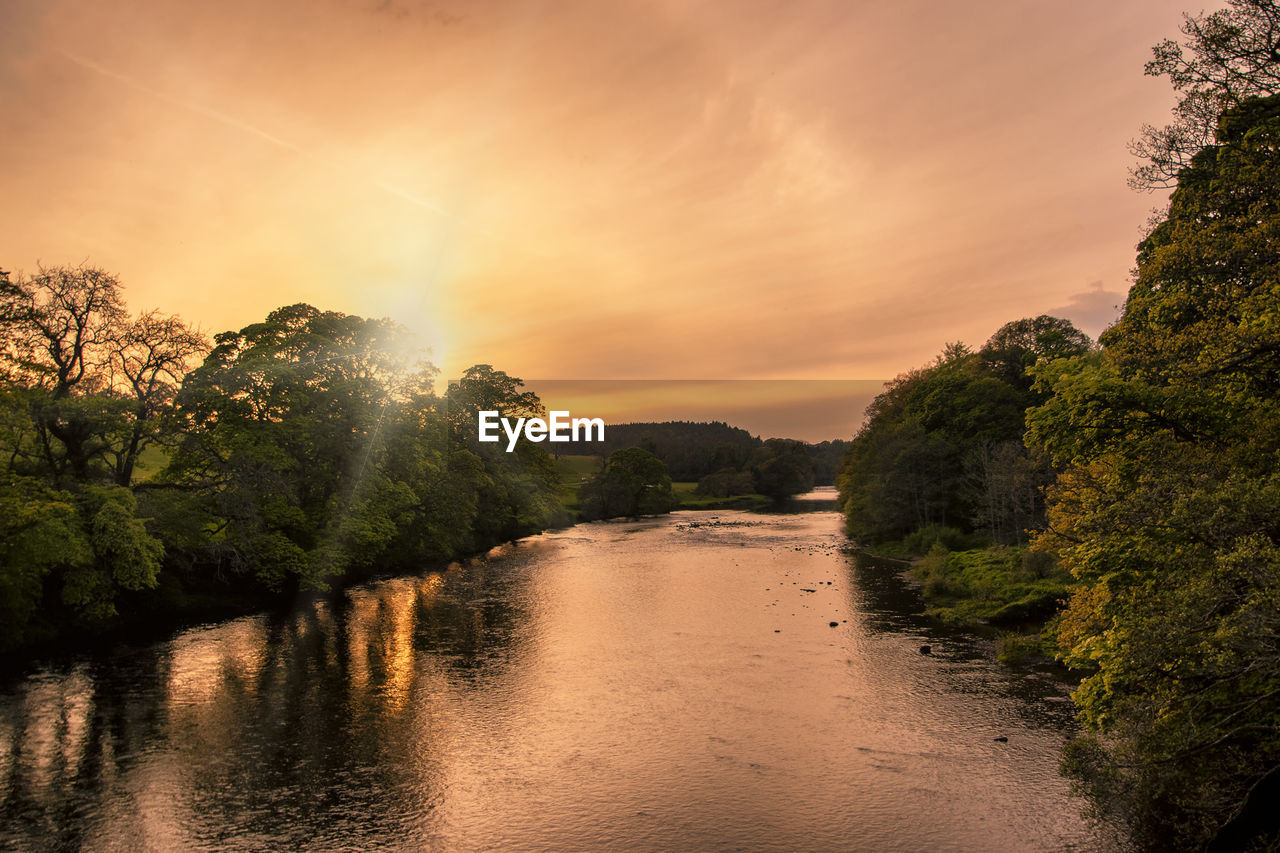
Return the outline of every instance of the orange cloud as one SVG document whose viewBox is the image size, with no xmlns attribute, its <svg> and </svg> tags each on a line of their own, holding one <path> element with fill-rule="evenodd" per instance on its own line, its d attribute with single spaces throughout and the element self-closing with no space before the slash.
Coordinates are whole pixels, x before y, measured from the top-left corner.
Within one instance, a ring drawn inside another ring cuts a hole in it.
<svg viewBox="0 0 1280 853">
<path fill-rule="evenodd" d="M 1160 121 L 1171 99 L 1163 83 L 1141 76 L 1149 45 L 1176 31 L 1181 2 L 943 5 L 914 2 L 870 7 L 831 0 L 777 4 L 372 2 L 175 4 L 152 0 L 107 5 L 80 0 L 14 0 L 0 42 L 0 107 L 12 122 L 0 142 L 7 198 L 0 210 L 0 263 L 10 269 L 86 259 L 120 273 L 135 307 L 158 306 L 214 330 L 242 326 L 296 300 L 353 313 L 393 316 L 418 331 L 447 376 L 484 361 L 517 375 L 586 378 L 878 378 L 924 362 L 948 339 L 979 343 L 1004 321 L 1062 306 L 1094 316 L 1076 293 L 1080 281 L 1124 281 L 1150 200 L 1127 191 L 1125 143 L 1142 121 Z"/>
</svg>

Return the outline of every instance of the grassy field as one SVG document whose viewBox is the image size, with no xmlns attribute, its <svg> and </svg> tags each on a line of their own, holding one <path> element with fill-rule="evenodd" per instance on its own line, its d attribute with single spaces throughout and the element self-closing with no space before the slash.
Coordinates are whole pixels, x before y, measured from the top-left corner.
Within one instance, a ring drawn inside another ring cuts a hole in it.
<svg viewBox="0 0 1280 853">
<path fill-rule="evenodd" d="M 563 455 L 554 459 L 555 466 L 560 475 L 562 483 L 579 484 L 582 478 L 591 476 L 601 471 L 601 462 L 600 457 L 592 455 Z"/>
<path fill-rule="evenodd" d="M 939 545 L 913 567 L 913 572 L 920 581 L 932 615 L 944 621 L 962 623 L 1014 624 L 1044 620 L 1057 611 L 1057 601 L 1067 594 L 1070 577 L 1045 555 L 1030 552 L 1025 548 L 998 546 L 985 549 L 949 552 Z"/>
<path fill-rule="evenodd" d="M 165 468 L 169 462 L 170 454 L 168 449 L 152 444 L 141 452 L 135 465 L 133 478 L 135 482 L 143 482 L 151 480 Z"/>
</svg>

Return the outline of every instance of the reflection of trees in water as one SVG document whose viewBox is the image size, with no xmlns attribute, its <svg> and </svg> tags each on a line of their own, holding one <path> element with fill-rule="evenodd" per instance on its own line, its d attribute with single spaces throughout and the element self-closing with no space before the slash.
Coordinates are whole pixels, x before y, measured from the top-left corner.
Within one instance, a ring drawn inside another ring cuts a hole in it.
<svg viewBox="0 0 1280 853">
<path fill-rule="evenodd" d="M 1045 673 L 1024 670 L 990 662 L 994 653 L 989 638 L 986 642 L 974 631 L 942 624 L 928 617 L 918 589 L 905 578 L 903 564 L 851 552 L 848 556 L 850 582 L 860 597 L 864 621 L 870 631 L 883 634 L 918 635 L 930 643 L 933 656 L 940 659 L 944 667 L 978 667 L 973 671 L 962 669 L 966 677 L 948 678 L 947 690 L 963 694 L 996 695 L 1016 701 L 1011 705 L 1020 717 L 1032 725 L 1063 729 L 1074 724 L 1074 708 L 1064 698 L 1069 686 L 1060 680 L 1060 673 Z"/>
<path fill-rule="evenodd" d="M 443 756 L 457 720 L 450 710 L 458 699 L 510 660 L 515 612 L 513 583 L 482 560 L 469 566 L 352 589 L 334 605 L 311 601 L 286 617 L 252 617 L 185 632 L 170 642 L 30 677 L 0 696 L 0 845 L 76 848 L 103 842 L 181 846 L 270 837 L 272 845 L 395 835 L 407 820 L 420 826 L 442 798 Z"/>
<path fill-rule="evenodd" d="M 77 849 L 86 842 L 85 803 L 90 800 L 110 801 L 127 795 L 126 777 L 146 755 L 166 742 L 163 711 L 154 700 L 166 666 L 158 646 L 122 654 L 107 669 L 93 661 L 80 661 L 58 671 L 44 670 L 0 695 L 0 827 L 0 848 L 10 844 L 23 849 Z"/>
<path fill-rule="evenodd" d="M 934 626 L 924 615 L 924 607 L 919 594 L 904 578 L 902 565 L 886 560 L 875 559 L 861 553 L 851 552 L 848 557 L 850 566 L 849 575 L 854 588 L 860 593 L 866 615 L 866 623 L 873 631 L 894 633 L 923 632 Z"/>
</svg>

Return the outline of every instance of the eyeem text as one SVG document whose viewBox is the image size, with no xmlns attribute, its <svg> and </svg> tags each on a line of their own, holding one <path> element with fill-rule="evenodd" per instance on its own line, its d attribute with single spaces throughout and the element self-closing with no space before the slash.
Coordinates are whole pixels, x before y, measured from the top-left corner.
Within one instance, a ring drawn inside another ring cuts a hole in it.
<svg viewBox="0 0 1280 853">
<path fill-rule="evenodd" d="M 604 441 L 604 421 L 600 418 L 571 418 L 568 411 L 549 411 L 549 419 L 519 417 L 513 422 L 511 418 L 501 417 L 499 411 L 485 410 L 479 412 L 478 429 L 478 441 L 483 442 L 497 442 L 501 440 L 500 428 L 508 440 L 507 452 L 512 452 L 521 434 L 530 442 Z"/>
</svg>

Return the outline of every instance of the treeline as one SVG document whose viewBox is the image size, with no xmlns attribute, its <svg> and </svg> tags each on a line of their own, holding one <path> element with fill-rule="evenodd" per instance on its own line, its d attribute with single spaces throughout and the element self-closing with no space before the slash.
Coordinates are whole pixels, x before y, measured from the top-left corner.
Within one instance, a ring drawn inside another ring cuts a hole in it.
<svg viewBox="0 0 1280 853">
<path fill-rule="evenodd" d="M 810 445 L 794 440 L 772 438 L 762 442 L 747 455 L 737 467 L 724 467 L 699 479 L 696 490 L 699 495 L 722 498 L 736 495 L 753 494 L 763 495 L 776 502 L 807 492 L 815 485 L 815 468 Z"/>
<path fill-rule="evenodd" d="M 641 448 L 662 460 L 674 481 L 694 481 L 724 467 L 740 467 L 761 442 L 745 430 L 720 422 L 669 421 L 610 424 L 605 428 L 605 442 L 572 442 L 559 445 L 558 452 L 568 454 L 608 456 L 617 451 L 635 447 Z"/>
<path fill-rule="evenodd" d="M 1045 450 L 1062 472 L 1048 493 L 1048 526 L 1036 545 L 1057 554 L 1077 582 L 1055 636 L 1064 661 L 1088 674 L 1076 695 L 1083 719 L 1095 734 L 1072 745 L 1067 764 L 1104 812 L 1127 821 L 1136 837 L 1153 845 L 1198 846 L 1213 838 L 1216 849 L 1275 848 L 1280 838 L 1280 605 L 1280 238 L 1280 97 L 1248 100 L 1222 114 L 1216 142 L 1199 152 L 1180 173 L 1167 216 L 1139 247 L 1137 276 L 1120 321 L 1102 336 L 1100 352 L 1039 366 L 1035 384 L 1049 399 L 1028 414 L 1028 445 Z"/>
<path fill-rule="evenodd" d="M 743 479 L 736 480 L 734 488 L 747 488 L 724 494 L 746 494 L 754 490 L 755 469 L 773 457 L 801 450 L 807 458 L 813 485 L 834 485 L 847 442 L 842 440 L 826 441 L 814 444 L 784 439 L 763 440 L 738 427 L 722 422 L 669 421 L 665 422 L 639 422 L 607 425 L 604 442 L 572 442 L 559 445 L 556 452 L 567 454 L 608 456 L 619 450 L 638 447 L 663 460 L 673 481 L 696 482 L 713 475 L 721 475 L 707 487 L 715 489 L 732 474 L 742 474 L 753 481 L 750 485 Z"/>
<path fill-rule="evenodd" d="M 871 407 L 869 420 L 849 448 L 840 484 L 850 533 L 865 544 L 915 535 L 918 547 L 951 536 L 955 547 L 1030 539 L 1032 551 L 1069 572 L 1070 593 L 1045 635 L 1052 649 L 1083 678 L 1074 696 L 1087 732 L 1067 747 L 1063 765 L 1100 815 L 1122 824 L 1138 847 L 1157 849 L 1264 850 L 1280 840 L 1280 577 L 1280 96 L 1223 100 L 1214 138 L 1180 165 L 1168 212 L 1139 247 L 1136 276 L 1121 318 L 1093 347 L 1064 321 L 1042 318 L 1008 324 L 977 352 L 950 345 L 934 364 L 896 379 Z M 1216 16 L 1187 19 L 1196 54 L 1185 65 L 1214 56 L 1230 70 L 1245 36 L 1280 49 L 1280 12 L 1273 3 L 1238 2 Z M 936 548 L 933 570 L 946 571 Z"/>
<path fill-rule="evenodd" d="M 128 316 L 117 279 L 92 267 L 56 267 L 29 277 L 0 274 L 0 440 L 5 476 L 0 481 L 0 647 L 11 648 L 68 632 L 163 619 L 202 603 L 319 591 L 379 572 L 443 561 L 565 521 L 553 464 L 542 449 L 523 441 L 513 454 L 477 442 L 476 410 L 483 407 L 518 416 L 539 411 L 539 402 L 514 379 L 483 364 L 472 368 L 441 397 L 431 391 L 436 369 L 415 358 L 405 330 L 389 320 L 371 320 L 296 304 L 273 312 L 263 321 L 209 340 L 177 318 L 156 313 Z"/>
<path fill-rule="evenodd" d="M 961 542 L 969 533 L 994 543 L 1009 544 L 1024 542 L 1026 530 L 1040 526 L 1044 516 L 1043 490 L 1054 474 L 1045 454 L 1024 446 L 1025 411 L 1044 400 L 1044 392 L 1034 387 L 1027 370 L 1043 360 L 1076 356 L 1088 352 L 1092 342 L 1067 320 L 1044 316 L 1007 323 L 976 353 L 961 343 L 950 344 L 931 364 L 898 377 L 868 406 L 866 422 L 848 447 L 839 481 L 848 534 L 865 545 L 881 544 L 922 530 L 951 542 Z"/>
</svg>

